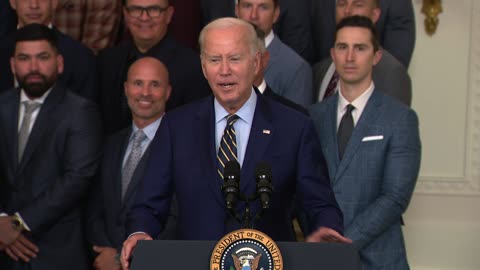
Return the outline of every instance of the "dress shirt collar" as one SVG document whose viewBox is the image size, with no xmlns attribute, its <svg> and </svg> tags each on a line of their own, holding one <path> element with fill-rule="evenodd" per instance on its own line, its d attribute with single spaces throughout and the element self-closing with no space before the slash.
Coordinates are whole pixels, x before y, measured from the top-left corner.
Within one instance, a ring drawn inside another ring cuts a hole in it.
<svg viewBox="0 0 480 270">
<path fill-rule="evenodd" d="M 374 90 L 374 85 L 373 80 L 370 85 L 365 92 L 350 103 L 347 100 L 342 94 L 340 89 L 341 87 L 339 83 L 338 90 L 338 94 L 337 119 L 337 124 L 339 124 L 339 118 L 340 120 L 346 110 L 346 105 L 351 104 L 356 108 L 352 112 L 354 123 L 356 125 L 368 101 Z"/>
<path fill-rule="evenodd" d="M 265 37 L 265 46 L 268 47 L 271 43 L 273 40 L 275 35 L 274 34 L 273 30 L 271 30 L 269 34 Z"/>
<path fill-rule="evenodd" d="M 160 124 L 163 117 L 163 114 L 162 116 L 142 129 L 145 134 L 149 140 L 150 141 L 152 141 L 154 138 L 157 130 Z M 136 123 L 132 123 L 132 134 L 130 138 L 131 141 L 133 139 L 133 135 L 139 128 L 134 124 Z"/>
<path fill-rule="evenodd" d="M 262 82 L 257 88 L 261 94 L 264 94 L 265 91 L 267 86 L 266 82 L 263 78 Z"/>
<path fill-rule="evenodd" d="M 256 105 L 257 101 L 257 95 L 252 87 L 250 98 L 249 96 L 249 98 L 243 105 L 235 114 L 243 121 L 250 125 L 252 124 Z M 215 123 L 218 123 L 228 116 L 229 114 L 217 100 L 215 97 L 214 101 L 215 119 Z"/>
</svg>

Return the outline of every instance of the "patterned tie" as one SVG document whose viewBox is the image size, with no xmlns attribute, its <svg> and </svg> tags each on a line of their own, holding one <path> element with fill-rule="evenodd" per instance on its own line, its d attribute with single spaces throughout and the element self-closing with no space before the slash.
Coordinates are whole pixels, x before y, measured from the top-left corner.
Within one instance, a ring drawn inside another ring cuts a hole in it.
<svg viewBox="0 0 480 270">
<path fill-rule="evenodd" d="M 334 94 L 338 84 L 339 79 L 339 75 L 338 72 L 335 71 L 327 87 L 322 100 L 323 100 Z"/>
<path fill-rule="evenodd" d="M 354 125 L 354 123 L 353 118 L 351 113 L 355 108 L 353 105 L 349 104 L 346 107 L 346 111 L 342 117 L 340 123 L 338 130 L 337 136 L 338 140 L 338 145 L 339 155 L 340 159 L 342 159 L 344 152 L 353 131 Z"/>
<path fill-rule="evenodd" d="M 227 124 L 224 131 L 220 144 L 217 157 L 218 162 L 218 166 L 217 170 L 219 175 L 223 180 L 223 176 L 224 168 L 227 161 L 234 160 L 238 161 L 237 154 L 236 133 L 234 127 L 234 123 L 240 118 L 236 115 L 227 115 Z"/>
<path fill-rule="evenodd" d="M 142 157 L 143 153 L 141 145 L 144 140 L 145 140 L 146 136 L 143 131 L 140 129 L 134 133 L 132 142 L 133 140 L 131 151 L 126 161 L 122 171 L 122 201 L 125 194 L 134 172 L 139 162 Z"/>
<path fill-rule="evenodd" d="M 18 136 L 18 161 L 20 162 L 23 156 L 24 151 L 27 143 L 30 132 L 31 117 L 34 111 L 39 108 L 41 104 L 37 102 L 23 101 L 22 103 L 25 107 L 24 113 L 21 125 Z"/>
</svg>

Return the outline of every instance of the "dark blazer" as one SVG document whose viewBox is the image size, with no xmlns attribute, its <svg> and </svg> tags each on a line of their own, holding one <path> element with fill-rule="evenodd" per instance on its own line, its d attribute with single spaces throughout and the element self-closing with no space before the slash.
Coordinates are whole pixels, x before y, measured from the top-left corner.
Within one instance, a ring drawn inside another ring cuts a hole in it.
<svg viewBox="0 0 480 270">
<path fill-rule="evenodd" d="M 17 19 L 16 15 L 14 11 L 11 7 L 9 1 L 0 1 L 0 36 L 2 39 L 7 36 L 8 36 L 13 32 L 15 31 L 17 24 Z"/>
<path fill-rule="evenodd" d="M 102 94 L 101 101 L 101 105 L 105 131 L 109 134 L 131 125 L 131 114 L 126 103 L 126 98 L 124 92 L 124 85 L 129 65 L 136 59 L 129 59 L 134 46 L 132 42 L 126 42 L 116 47 L 107 49 L 100 53 L 98 57 L 99 83 L 99 88 Z M 149 52 L 145 55 L 155 57 L 165 64 L 169 72 L 170 83 L 172 87 L 171 95 L 166 106 L 167 111 L 190 102 L 206 96 L 210 94 L 210 89 L 207 82 L 204 77 L 202 72 L 199 55 L 192 50 L 180 44 L 168 35 Z"/>
<path fill-rule="evenodd" d="M 93 191 L 92 198 L 89 203 L 89 207 L 88 211 L 89 219 L 87 224 L 90 246 L 94 245 L 114 247 L 120 252 L 123 242 L 127 236 L 125 232 L 125 222 L 127 213 L 133 204 L 135 195 L 137 193 L 138 187 L 144 175 L 145 165 L 150 152 L 150 145 L 145 151 L 133 175 L 123 201 L 121 198 L 121 192 L 122 166 L 132 129 L 128 127 L 114 134 L 106 141 L 103 153 L 103 158 L 100 167 L 97 185 L 94 186 Z M 171 233 L 162 237 L 172 239 L 176 236 Z"/>
<path fill-rule="evenodd" d="M 421 147 L 419 135 L 418 119 L 415 112 L 391 97 L 385 95 L 375 89 L 354 129 L 345 151 L 343 159 L 339 159 L 337 143 L 337 112 L 338 94 L 312 106 L 310 112 L 320 139 L 323 153 L 327 161 L 331 184 L 344 216 L 345 236 L 353 240 L 354 245 L 358 247 L 364 270 L 375 269 L 409 269 L 401 226 L 401 216 L 407 208 L 413 192 L 419 171 L 421 155 Z"/>
<path fill-rule="evenodd" d="M 308 115 L 308 110 L 302 106 L 295 103 L 277 94 L 267 85 L 263 93 L 263 96 L 270 98 L 286 106 L 305 114 Z"/>
<path fill-rule="evenodd" d="M 413 5 L 411 0 L 380 0 L 381 15 L 376 25 L 382 47 L 389 52 L 396 58 L 407 68 L 408 68 L 413 52 L 415 44 L 416 33 L 415 28 L 415 21 L 413 9 Z M 315 55 L 315 62 L 320 61 L 329 56 L 329 49 L 333 47 L 335 36 L 335 27 L 336 23 L 335 16 L 335 6 L 336 0 L 324 0 L 320 1 L 314 0 L 312 4 L 311 12 L 313 40 Z"/>
<path fill-rule="evenodd" d="M 39 247 L 38 257 L 32 260 L 28 265 L 33 270 L 60 269 L 89 269 L 83 226 L 83 200 L 96 170 L 100 155 L 101 130 L 98 110 L 94 104 L 66 90 L 58 84 L 51 91 L 42 106 L 32 129 L 21 162 L 18 162 L 18 122 L 20 91 L 15 88 L 0 94 L 0 163 L 2 167 L 0 179 L 0 212 L 12 214 L 18 211 L 31 230 L 23 234 Z M 0 258 L 1 269 L 24 269 L 27 265 L 13 262 L 2 251 Z"/>
<path fill-rule="evenodd" d="M 393 97 L 410 107 L 412 98 L 412 86 L 411 79 L 406 68 L 394 57 L 387 51 L 383 49 L 383 55 L 379 62 L 373 67 L 372 74 L 372 79 L 376 88 L 388 95 Z M 332 62 L 331 57 L 328 57 L 313 66 L 314 80 L 314 100 L 319 101 L 320 88 L 323 81 L 325 79 L 331 80 L 331 78 L 324 78 Z"/>
<path fill-rule="evenodd" d="M 96 87 L 96 70 L 95 57 L 90 50 L 79 42 L 53 28 L 53 30 L 57 38 L 59 51 L 64 57 L 64 72 L 59 76 L 58 81 L 60 82 L 73 92 L 90 100 L 98 102 L 98 95 Z M 13 54 L 15 45 L 14 33 L 0 43 L 0 75 L 0 92 L 5 91 L 10 88 L 14 87 L 14 77 L 10 65 L 10 59 Z"/>
<path fill-rule="evenodd" d="M 169 208 L 169 197 L 175 191 L 178 207 L 178 219 L 177 228 L 180 239 L 203 240 L 218 240 L 225 234 L 241 227 L 226 210 L 224 197 L 220 187 L 223 182 L 217 174 L 217 163 L 215 141 L 215 123 L 213 96 L 166 114 L 153 142 L 143 184 L 127 221 L 127 232 L 143 231 L 154 236 L 162 229 L 161 222 L 164 221 Z M 261 161 L 267 161 L 272 167 L 272 183 L 274 187 L 270 208 L 254 226 L 258 230 L 265 232 L 275 240 L 291 241 L 295 239 L 291 224 L 292 216 L 293 200 L 296 193 L 302 198 L 303 206 L 308 209 L 315 226 L 326 226 L 342 232 L 342 215 L 338 208 L 329 185 L 328 174 L 311 120 L 305 115 L 272 100 L 258 95 L 257 103 L 241 173 L 240 190 L 246 194 L 252 194 L 256 189 L 254 173 L 256 164 Z M 252 217 L 259 212 L 259 201 L 252 203 Z M 237 212 L 244 209 L 244 203 L 238 203 Z"/>
</svg>

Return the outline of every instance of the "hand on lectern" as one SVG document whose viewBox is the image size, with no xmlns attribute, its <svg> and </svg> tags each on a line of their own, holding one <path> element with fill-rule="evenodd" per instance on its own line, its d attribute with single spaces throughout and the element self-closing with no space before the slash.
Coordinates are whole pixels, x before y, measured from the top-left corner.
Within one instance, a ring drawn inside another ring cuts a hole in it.
<svg viewBox="0 0 480 270">
<path fill-rule="evenodd" d="M 341 234 L 334 230 L 327 227 L 321 227 L 316 230 L 316 231 L 312 233 L 306 238 L 306 242 L 337 243 L 344 243 L 351 244 L 352 240 L 342 236 Z"/>
<path fill-rule="evenodd" d="M 133 234 L 124 241 L 121 253 L 121 263 L 122 267 L 124 270 L 128 270 L 130 265 L 129 266 L 129 262 L 131 255 L 131 254 L 136 245 L 139 240 L 154 240 L 148 234 L 144 233 L 137 233 Z"/>
</svg>

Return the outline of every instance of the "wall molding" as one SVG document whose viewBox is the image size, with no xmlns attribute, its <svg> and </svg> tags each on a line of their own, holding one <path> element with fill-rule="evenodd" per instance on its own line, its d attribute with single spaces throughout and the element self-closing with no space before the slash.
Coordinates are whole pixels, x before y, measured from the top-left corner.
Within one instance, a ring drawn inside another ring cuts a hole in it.
<svg viewBox="0 0 480 270">
<path fill-rule="evenodd" d="M 461 195 L 475 195 L 480 196 L 480 1 L 471 1 L 472 8 L 470 16 L 471 20 L 470 29 L 468 79 L 466 101 L 467 106 L 466 111 L 466 135 L 464 147 L 465 159 L 465 163 L 463 175 L 459 176 L 426 176 L 420 175 L 417 184 L 415 192 L 420 194 Z"/>
</svg>

